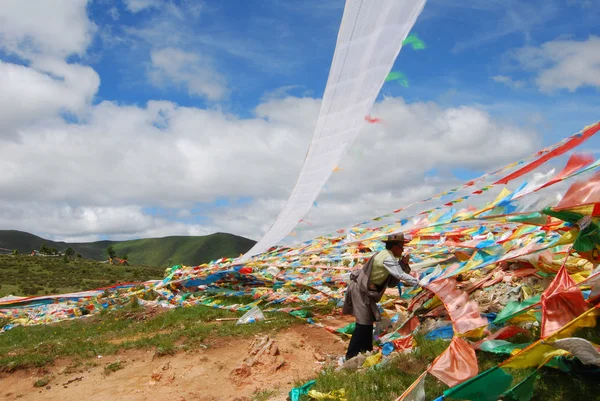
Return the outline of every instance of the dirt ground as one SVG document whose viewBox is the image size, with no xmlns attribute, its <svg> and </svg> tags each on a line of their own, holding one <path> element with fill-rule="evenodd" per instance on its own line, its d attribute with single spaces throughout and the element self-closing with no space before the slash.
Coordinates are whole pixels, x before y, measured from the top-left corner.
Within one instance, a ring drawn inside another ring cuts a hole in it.
<svg viewBox="0 0 600 401">
<path fill-rule="evenodd" d="M 314 377 L 327 363 L 331 363 L 345 353 L 346 343 L 337 336 L 322 328 L 308 325 L 294 327 L 269 336 L 241 339 L 215 338 L 209 348 L 190 352 L 181 352 L 171 356 L 154 357 L 154 351 L 124 351 L 118 354 L 85 361 L 78 367 L 68 360 L 61 360 L 43 369 L 28 370 L 0 374 L 0 400 L 58 400 L 62 401 L 149 400 L 205 401 L 228 400 L 248 401 L 254 399 L 253 395 L 262 390 L 273 391 L 269 400 L 285 400 L 296 380 L 304 381 Z M 106 366 L 120 361 L 122 369 L 107 373 Z M 342 320 L 326 322 L 331 326 L 340 327 L 350 322 Z M 40 387 L 33 386 L 40 378 L 49 378 L 49 382 Z"/>
</svg>

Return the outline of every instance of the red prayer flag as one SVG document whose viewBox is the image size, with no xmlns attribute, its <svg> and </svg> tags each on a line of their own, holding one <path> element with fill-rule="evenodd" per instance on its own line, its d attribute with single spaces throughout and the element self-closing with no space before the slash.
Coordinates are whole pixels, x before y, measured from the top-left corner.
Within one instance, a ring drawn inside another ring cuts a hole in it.
<svg viewBox="0 0 600 401">
<path fill-rule="evenodd" d="M 501 184 L 505 184 L 530 172 L 553 158 L 563 154 L 579 145 L 594 135 L 600 128 L 600 123 L 596 123 L 588 128 L 580 135 L 575 135 L 568 141 L 562 145 L 547 153 L 543 156 L 531 163 L 518 170 L 494 183 L 493 185 Z"/>
<path fill-rule="evenodd" d="M 370 116 L 366 116 L 365 119 L 367 122 L 372 123 L 378 123 L 382 121 L 378 118 L 374 118 Z"/>
<path fill-rule="evenodd" d="M 536 191 L 540 190 L 556 183 L 576 172 L 581 169 L 591 164 L 594 160 L 593 156 L 588 154 L 573 154 L 569 159 L 566 166 L 553 178 L 548 182 L 537 189 Z"/>
<path fill-rule="evenodd" d="M 562 199 L 556 207 L 557 210 L 562 209 L 567 209 L 580 206 L 600 203 L 600 173 L 596 173 L 594 176 L 587 180 L 575 182 L 571 186 L 567 191 Z"/>
</svg>

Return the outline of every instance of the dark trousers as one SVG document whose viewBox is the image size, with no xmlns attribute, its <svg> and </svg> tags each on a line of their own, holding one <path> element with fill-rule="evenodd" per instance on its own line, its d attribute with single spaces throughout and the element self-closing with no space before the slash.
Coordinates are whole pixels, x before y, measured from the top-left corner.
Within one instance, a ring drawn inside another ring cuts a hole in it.
<svg viewBox="0 0 600 401">
<path fill-rule="evenodd" d="M 368 351 L 372 351 L 373 347 L 373 324 L 368 325 L 364 325 L 356 323 L 355 328 L 350 341 L 347 352 L 346 357 L 346 361 L 352 358 L 360 353 Z"/>
</svg>

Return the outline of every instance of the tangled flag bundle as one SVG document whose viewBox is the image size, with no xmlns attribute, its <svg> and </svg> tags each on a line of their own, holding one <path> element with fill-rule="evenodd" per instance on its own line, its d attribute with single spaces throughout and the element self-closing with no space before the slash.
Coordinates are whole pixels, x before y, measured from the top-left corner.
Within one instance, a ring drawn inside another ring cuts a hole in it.
<svg viewBox="0 0 600 401">
<path fill-rule="evenodd" d="M 260 304 L 264 312 L 284 312 L 342 335 L 351 331 L 351 326 L 336 330 L 327 326 L 326 321 L 311 315 L 309 308 L 290 307 L 292 303 L 341 305 L 349 272 L 365 263 L 369 257 L 383 248 L 382 237 L 401 231 L 412 238 L 407 246 L 413 269 L 423 287 L 403 289 L 402 295 L 390 290 L 379 304 L 384 314 L 395 314 L 394 305 L 400 300 L 407 305 L 405 313 L 388 332 L 381 333 L 377 339 L 380 351 L 370 362 L 377 365 L 395 352 L 418 346 L 411 335 L 418 330 L 427 332 L 427 338 L 447 338 L 449 346 L 398 400 L 422 399 L 426 377 L 431 374 L 449 386 L 444 395 L 454 399 L 495 400 L 502 395 L 507 399 L 530 399 L 539 367 L 548 366 L 576 372 L 583 367 L 600 368 L 599 346 L 574 335 L 578 328 L 595 326 L 600 297 L 600 205 L 600 161 L 572 151 L 600 130 L 599 122 L 564 140 L 521 160 L 437 195 L 292 247 L 275 247 L 246 261 L 223 258 L 197 267 L 175 266 L 167 270 L 163 280 L 136 283 L 78 293 L 44 297 L 0 299 L 0 317 L 9 320 L 2 332 L 19 325 L 44 324 L 92 315 L 106 309 L 117 308 L 136 298 L 140 303 L 171 308 L 201 305 L 238 311 L 248 311 Z M 479 374 L 476 352 L 489 352 L 509 356 L 500 365 Z M 221 297 L 251 295 L 255 301 L 249 304 L 221 305 Z M 548 170 L 545 164 L 570 153 L 568 161 L 560 171 Z M 538 340 L 527 344 L 512 343 L 507 340 L 519 333 L 528 333 Z M 532 373 L 516 384 L 510 369 L 532 369 Z"/>
</svg>

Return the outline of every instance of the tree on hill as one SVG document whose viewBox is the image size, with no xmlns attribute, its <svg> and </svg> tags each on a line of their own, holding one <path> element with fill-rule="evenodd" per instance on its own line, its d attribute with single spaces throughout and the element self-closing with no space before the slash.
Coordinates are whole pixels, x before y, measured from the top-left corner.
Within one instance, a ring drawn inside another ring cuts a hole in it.
<svg viewBox="0 0 600 401">
<path fill-rule="evenodd" d="M 68 247 L 64 252 L 65 257 L 70 258 L 71 258 L 75 255 L 75 251 L 70 247 Z"/>
<path fill-rule="evenodd" d="M 111 245 L 107 248 L 107 252 L 109 259 L 114 259 L 116 257 L 116 253 Z"/>
<path fill-rule="evenodd" d="M 57 255 L 58 253 L 58 251 L 54 248 L 47 247 L 46 244 L 42 244 L 39 251 L 40 254 L 49 255 Z"/>
<path fill-rule="evenodd" d="M 12 252 L 12 255 L 19 255 L 19 251 L 16 249 L 15 248 Z"/>
</svg>

